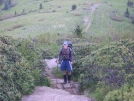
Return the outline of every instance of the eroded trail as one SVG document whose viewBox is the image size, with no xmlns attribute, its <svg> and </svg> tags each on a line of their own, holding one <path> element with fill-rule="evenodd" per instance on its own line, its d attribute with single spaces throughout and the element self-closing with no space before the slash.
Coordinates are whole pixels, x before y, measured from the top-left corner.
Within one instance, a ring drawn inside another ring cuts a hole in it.
<svg viewBox="0 0 134 101">
<path fill-rule="evenodd" d="M 87 31 L 91 25 L 93 17 L 93 13 L 95 10 L 99 5 L 100 4 L 95 4 L 90 7 L 91 12 L 90 10 L 90 16 L 88 24 L 85 30 L 86 33 Z"/>
<path fill-rule="evenodd" d="M 78 86 L 77 82 L 73 82 L 71 87 L 70 84 L 68 84 L 64 85 L 64 86 L 59 83 L 64 81 L 62 80 L 64 79 L 60 79 L 56 77 L 52 74 L 52 69 L 56 67 L 57 65 L 55 61 L 57 60 L 55 59 L 49 59 L 51 60 L 46 59 L 45 62 L 46 60 L 47 66 L 46 71 L 49 79 L 50 79 L 53 85 L 54 85 L 53 88 L 47 87 L 36 87 L 34 93 L 30 95 L 24 96 L 22 99 L 22 101 L 91 101 L 91 99 L 86 97 L 87 96 L 81 95 L 79 95 L 78 92 Z"/>
</svg>

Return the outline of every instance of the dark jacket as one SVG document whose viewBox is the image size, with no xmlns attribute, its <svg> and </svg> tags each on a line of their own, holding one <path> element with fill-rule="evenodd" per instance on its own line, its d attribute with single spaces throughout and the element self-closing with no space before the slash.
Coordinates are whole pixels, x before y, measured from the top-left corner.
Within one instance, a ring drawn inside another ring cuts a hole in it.
<svg viewBox="0 0 134 101">
<path fill-rule="evenodd" d="M 58 62 L 60 59 L 61 56 L 62 58 L 62 60 L 70 60 L 70 62 L 73 62 L 74 56 L 72 49 L 69 47 L 66 49 L 62 48 L 59 53 L 58 58 Z"/>
</svg>

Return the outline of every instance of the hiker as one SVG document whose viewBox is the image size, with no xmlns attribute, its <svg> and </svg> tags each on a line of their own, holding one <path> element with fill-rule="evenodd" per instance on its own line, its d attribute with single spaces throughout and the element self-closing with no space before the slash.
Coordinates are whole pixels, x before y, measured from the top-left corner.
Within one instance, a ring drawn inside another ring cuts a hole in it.
<svg viewBox="0 0 134 101">
<path fill-rule="evenodd" d="M 63 72 L 64 83 L 67 83 L 67 80 L 66 73 L 68 70 L 68 83 L 72 83 L 71 82 L 71 74 L 72 70 L 73 58 L 73 53 L 72 49 L 68 46 L 68 42 L 66 40 L 63 44 L 63 46 L 59 53 L 57 61 L 58 64 L 61 56 L 62 58 L 60 70 Z"/>
</svg>

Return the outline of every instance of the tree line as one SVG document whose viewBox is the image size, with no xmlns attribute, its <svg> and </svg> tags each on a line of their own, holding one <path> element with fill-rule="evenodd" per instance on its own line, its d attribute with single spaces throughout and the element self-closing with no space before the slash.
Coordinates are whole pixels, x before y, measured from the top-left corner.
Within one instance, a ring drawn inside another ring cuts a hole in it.
<svg viewBox="0 0 134 101">
<path fill-rule="evenodd" d="M 0 4 L 1 6 L 4 2 L 5 4 L 5 5 L 3 9 L 1 10 L 6 10 L 10 9 L 10 8 L 15 6 L 16 5 L 12 4 L 12 0 L 0 0 Z"/>
</svg>

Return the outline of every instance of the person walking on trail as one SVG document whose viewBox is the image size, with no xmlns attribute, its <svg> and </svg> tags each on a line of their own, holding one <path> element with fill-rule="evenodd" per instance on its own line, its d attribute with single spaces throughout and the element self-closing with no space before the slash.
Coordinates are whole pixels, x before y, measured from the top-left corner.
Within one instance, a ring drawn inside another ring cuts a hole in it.
<svg viewBox="0 0 134 101">
<path fill-rule="evenodd" d="M 69 46 L 68 48 L 68 43 L 66 40 L 63 44 L 63 46 L 59 53 L 57 61 L 58 64 L 61 56 L 62 58 L 60 70 L 63 72 L 64 83 L 67 83 L 67 79 L 66 74 L 68 70 L 68 83 L 71 83 L 71 76 L 72 68 L 73 60 L 74 56 L 73 58 L 73 52 L 71 48 Z"/>
</svg>

